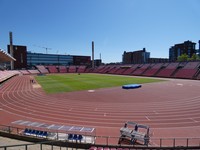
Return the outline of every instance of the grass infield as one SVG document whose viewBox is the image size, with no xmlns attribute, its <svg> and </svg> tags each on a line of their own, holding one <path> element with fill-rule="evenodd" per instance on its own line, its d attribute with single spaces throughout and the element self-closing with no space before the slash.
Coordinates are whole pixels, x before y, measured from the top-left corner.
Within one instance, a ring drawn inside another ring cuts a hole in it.
<svg viewBox="0 0 200 150">
<path fill-rule="evenodd" d="M 102 88 L 114 87 L 121 86 L 127 84 L 140 84 L 163 81 L 163 80 L 148 78 L 139 78 L 131 76 L 119 76 L 113 75 L 93 74 L 58 74 L 54 75 L 50 74 L 52 75 L 41 76 L 37 76 L 36 79 L 38 83 L 42 86 L 43 90 L 47 93 L 54 93 L 67 92 L 85 90 L 90 90 Z"/>
</svg>

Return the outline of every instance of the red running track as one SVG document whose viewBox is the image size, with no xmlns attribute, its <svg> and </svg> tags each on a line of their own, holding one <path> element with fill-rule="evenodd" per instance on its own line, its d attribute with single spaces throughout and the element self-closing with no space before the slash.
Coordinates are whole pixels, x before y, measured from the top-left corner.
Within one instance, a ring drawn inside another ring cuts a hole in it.
<svg viewBox="0 0 200 150">
<path fill-rule="evenodd" d="M 10 125 L 11 122 L 18 120 L 39 121 L 37 122 L 65 125 L 73 125 L 95 127 L 97 135 L 114 136 L 119 136 L 119 130 L 127 120 L 132 121 L 142 124 L 149 125 L 153 133 L 153 137 L 165 137 L 180 138 L 199 137 L 200 133 L 200 81 L 193 80 L 167 79 L 163 82 L 155 83 L 143 84 L 142 88 L 129 90 L 125 90 L 120 87 L 101 89 L 93 91 L 83 91 L 48 95 L 40 88 L 35 87 L 36 84 L 30 83 L 30 76 L 16 76 L 8 81 L 0 87 L 0 124 Z"/>
</svg>

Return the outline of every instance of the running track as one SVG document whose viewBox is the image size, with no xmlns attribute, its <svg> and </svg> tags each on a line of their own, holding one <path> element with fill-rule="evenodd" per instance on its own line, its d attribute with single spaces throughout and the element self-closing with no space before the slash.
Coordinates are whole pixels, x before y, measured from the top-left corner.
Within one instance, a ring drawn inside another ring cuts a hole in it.
<svg viewBox="0 0 200 150">
<path fill-rule="evenodd" d="M 94 92 L 85 91 L 48 95 L 40 88 L 33 87 L 34 84 L 30 83 L 30 76 L 16 76 L 8 81 L 0 87 L 0 124 L 11 125 L 10 123 L 17 120 L 24 120 L 63 125 L 73 125 L 95 127 L 97 135 L 114 136 L 119 136 L 119 129 L 123 126 L 126 121 L 133 121 L 150 126 L 153 137 L 174 137 L 172 138 L 181 137 L 199 137 L 200 133 L 200 81 L 193 80 L 167 79 L 163 82 L 155 83 L 143 84 L 142 88 L 129 90 L 125 90 L 120 87 L 94 90 Z"/>
</svg>

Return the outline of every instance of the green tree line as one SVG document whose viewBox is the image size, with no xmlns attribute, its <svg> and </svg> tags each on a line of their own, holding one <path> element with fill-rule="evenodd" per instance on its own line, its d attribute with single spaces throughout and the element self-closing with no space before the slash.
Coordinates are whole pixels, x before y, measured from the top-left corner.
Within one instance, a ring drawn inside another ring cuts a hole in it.
<svg viewBox="0 0 200 150">
<path fill-rule="evenodd" d="M 200 58 L 197 54 L 193 54 L 191 58 L 186 54 L 182 54 L 182 55 L 178 57 L 177 61 L 181 62 L 186 61 L 195 61 L 200 60 Z"/>
</svg>

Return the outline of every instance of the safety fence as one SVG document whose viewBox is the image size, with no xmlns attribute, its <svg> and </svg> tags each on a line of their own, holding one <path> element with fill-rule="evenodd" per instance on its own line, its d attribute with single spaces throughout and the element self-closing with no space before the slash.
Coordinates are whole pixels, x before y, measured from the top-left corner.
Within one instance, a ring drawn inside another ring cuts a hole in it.
<svg viewBox="0 0 200 150">
<path fill-rule="evenodd" d="M 36 146 L 38 148 L 32 148 L 36 150 L 38 149 L 42 150 L 44 149 L 49 150 L 47 149 L 52 150 L 74 148 L 79 149 L 79 148 L 84 149 L 88 149 L 93 146 L 98 147 L 116 148 L 115 149 L 122 147 L 122 148 L 131 149 L 147 149 L 147 150 L 155 148 L 170 148 L 170 147 L 178 149 L 179 148 L 186 149 L 200 149 L 200 137 L 198 138 L 155 138 L 151 137 L 150 140 L 150 144 L 147 146 L 142 145 L 139 143 L 136 145 L 130 145 L 130 141 L 121 142 L 123 143 L 118 144 L 119 137 L 89 135 L 86 133 L 82 133 L 82 137 L 84 137 L 80 140 L 74 139 L 69 139 L 69 135 L 73 134 L 74 136 L 76 133 L 59 132 L 54 130 L 49 130 L 47 136 L 43 137 L 45 136 L 29 135 L 25 134 L 25 131 L 27 127 L 21 128 L 23 127 L 16 127 L 10 126 L 0 125 L 0 136 L 5 136 L 25 141 L 34 142 L 30 144 L 17 145 L 11 146 L 0 146 L 0 150 L 9 150 L 9 148 L 14 147 L 21 150 L 32 150 L 31 148 Z M 45 144 L 45 149 L 44 147 Z"/>
<path fill-rule="evenodd" d="M 66 145 L 67 146 L 59 145 L 61 146 L 57 145 L 54 145 L 54 142 L 50 141 L 48 141 L 46 142 L 33 143 L 27 144 L 22 144 L 12 145 L 4 146 L 0 146 L 0 150 L 69 150 L 67 149 L 71 150 L 75 149 L 78 150 L 78 148 L 70 148 Z"/>
</svg>

